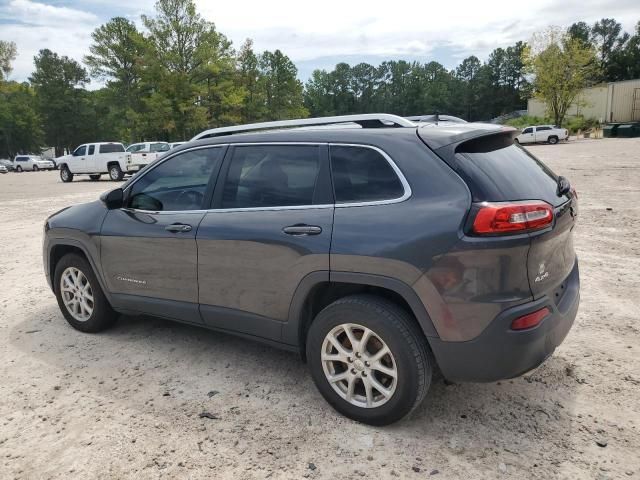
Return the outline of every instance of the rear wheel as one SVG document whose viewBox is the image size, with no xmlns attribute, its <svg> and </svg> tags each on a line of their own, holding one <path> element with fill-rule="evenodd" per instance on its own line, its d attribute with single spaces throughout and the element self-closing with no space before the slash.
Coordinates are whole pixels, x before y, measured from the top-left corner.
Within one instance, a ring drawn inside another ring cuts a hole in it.
<svg viewBox="0 0 640 480">
<path fill-rule="evenodd" d="M 60 177 L 63 182 L 67 183 L 72 181 L 73 179 L 73 173 L 71 172 L 70 171 L 66 165 L 63 165 L 60 169 Z"/>
<path fill-rule="evenodd" d="M 120 164 L 114 164 L 110 166 L 109 167 L 109 175 L 111 180 L 114 181 L 119 181 L 123 179 L 124 175 L 119 165 Z"/>
<path fill-rule="evenodd" d="M 94 175 L 89 175 L 89 178 L 93 181 L 99 181 L 101 177 L 101 175 L 99 174 L 92 174 Z"/>
<path fill-rule="evenodd" d="M 385 425 L 395 422 L 409 413 L 421 403 L 429 387 L 432 374 L 432 364 L 425 339 L 408 313 L 391 302 L 377 297 L 365 295 L 354 295 L 336 301 L 320 312 L 311 325 L 307 338 L 307 356 L 314 381 L 323 396 L 337 411 L 350 418 L 372 425 Z"/>
<path fill-rule="evenodd" d="M 554 136 L 552 136 L 548 138 L 548 143 L 553 145 L 558 143 L 559 140 L 558 137 Z"/>
<path fill-rule="evenodd" d="M 117 316 L 109 304 L 91 267 L 85 258 L 76 254 L 66 254 L 56 265 L 54 277 L 54 287 L 59 307 L 69 324 L 76 329 L 85 332 L 93 333 L 106 329 L 115 323 Z"/>
</svg>

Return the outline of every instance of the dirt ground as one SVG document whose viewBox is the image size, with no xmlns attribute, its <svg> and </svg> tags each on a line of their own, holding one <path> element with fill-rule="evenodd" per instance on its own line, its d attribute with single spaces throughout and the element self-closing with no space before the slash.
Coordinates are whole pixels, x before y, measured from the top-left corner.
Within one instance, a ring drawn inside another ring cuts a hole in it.
<svg viewBox="0 0 640 480">
<path fill-rule="evenodd" d="M 330 478 L 487 479 L 496 478 L 589 479 L 640 478 L 640 161 L 640 139 L 603 139 L 529 147 L 558 173 L 567 176 L 579 192 L 580 210 L 576 246 L 581 263 L 582 301 L 574 328 L 555 354 L 541 367 L 522 378 L 490 384 L 434 384 L 423 405 L 412 416 L 390 427 L 376 428 L 357 424 L 335 413 L 317 392 L 304 364 L 295 355 L 233 337 L 161 320 L 123 317 L 115 328 L 98 335 L 81 334 L 67 325 L 44 278 L 41 256 L 41 240 L 44 218 L 66 205 L 91 200 L 116 184 L 109 181 L 61 183 L 57 171 L 0 175 L 0 478 Z M 199 418 L 201 412 L 209 412 L 216 418 Z"/>
</svg>

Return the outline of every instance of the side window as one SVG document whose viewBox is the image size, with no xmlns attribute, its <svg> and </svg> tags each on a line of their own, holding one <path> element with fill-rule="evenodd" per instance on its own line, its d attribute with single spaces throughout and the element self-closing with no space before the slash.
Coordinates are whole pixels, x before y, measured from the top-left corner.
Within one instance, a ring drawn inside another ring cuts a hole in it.
<svg viewBox="0 0 640 480">
<path fill-rule="evenodd" d="M 527 127 L 529 128 L 525 128 L 522 133 L 524 134 L 533 133 L 533 128 L 531 127 Z"/>
<path fill-rule="evenodd" d="M 212 173 L 218 166 L 222 160 L 223 148 L 210 148 L 186 152 L 170 159 L 149 170 L 137 181 L 133 184 L 129 195 L 128 206 L 135 209 L 155 211 L 174 211 L 197 210 L 202 209 L 205 192 Z"/>
<path fill-rule="evenodd" d="M 84 145 L 79 147 L 73 152 L 73 156 L 82 156 L 86 154 L 86 146 Z"/>
<path fill-rule="evenodd" d="M 88 149 L 88 155 L 93 155 L 95 151 L 95 145 L 90 145 Z"/>
<path fill-rule="evenodd" d="M 540 127 L 536 127 L 536 132 L 543 131 L 551 130 L 551 127 L 546 126 L 542 126 Z"/>
<path fill-rule="evenodd" d="M 103 144 L 99 145 L 99 153 L 115 153 L 124 152 L 125 150 L 123 145 L 118 143 L 110 143 L 108 144 Z"/>
<path fill-rule="evenodd" d="M 332 145 L 330 149 L 332 174 L 336 203 L 364 202 L 400 198 L 404 193 L 404 189 L 400 180 L 392 167 L 383 155 L 379 152 L 370 148 L 353 146 L 340 146 Z"/>
<path fill-rule="evenodd" d="M 135 144 L 130 146 L 126 149 L 127 152 L 134 153 L 142 149 L 144 145 L 140 144 Z"/>
<path fill-rule="evenodd" d="M 312 205 L 316 182 L 320 166 L 320 150 L 318 146 L 310 145 L 264 145 L 262 146 L 239 146 L 235 147 L 223 191 L 222 208 L 239 208 Z"/>
</svg>

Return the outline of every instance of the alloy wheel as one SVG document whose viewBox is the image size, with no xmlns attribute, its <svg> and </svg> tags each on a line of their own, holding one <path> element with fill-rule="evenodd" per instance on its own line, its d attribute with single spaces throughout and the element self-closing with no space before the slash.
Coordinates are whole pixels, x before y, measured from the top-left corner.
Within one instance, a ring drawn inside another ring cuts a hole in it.
<svg viewBox="0 0 640 480">
<path fill-rule="evenodd" d="M 74 267 L 68 267 L 62 274 L 60 280 L 60 289 L 64 305 L 75 320 L 82 322 L 87 321 L 91 316 L 95 307 L 93 292 L 91 285 L 89 281 L 82 271 Z"/>
<path fill-rule="evenodd" d="M 348 323 L 336 326 L 326 335 L 322 345 L 321 358 L 324 373 L 327 380 L 335 392 L 346 401 L 353 405 L 364 408 L 373 408 L 381 406 L 391 399 L 396 389 L 398 376 L 397 366 L 391 351 L 383 339 L 372 330 L 368 328 L 357 324 Z"/>
</svg>

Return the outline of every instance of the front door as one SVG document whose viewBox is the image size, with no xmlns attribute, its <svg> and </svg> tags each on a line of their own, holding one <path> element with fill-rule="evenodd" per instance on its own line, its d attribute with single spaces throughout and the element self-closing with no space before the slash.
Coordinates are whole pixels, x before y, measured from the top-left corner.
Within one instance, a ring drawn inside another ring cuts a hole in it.
<svg viewBox="0 0 640 480">
<path fill-rule="evenodd" d="M 70 162 L 71 168 L 72 173 L 89 173 L 89 169 L 87 167 L 87 155 L 86 157 L 87 149 L 87 145 L 81 145 L 75 149 L 75 150 L 72 154 L 72 158 Z"/>
<path fill-rule="evenodd" d="M 109 211 L 101 230 L 101 261 L 108 289 L 113 293 L 114 301 L 120 308 L 198 323 L 200 319 L 198 311 L 197 248 L 195 240 L 199 225 L 204 216 L 203 206 L 209 202 L 214 183 L 221 165 L 225 148 L 217 147 L 185 151 L 167 159 L 137 178 L 125 191 L 125 208 Z"/>
<path fill-rule="evenodd" d="M 211 326 L 280 341 L 282 325 L 287 320 L 290 304 L 295 291 L 304 277 L 312 272 L 326 272 L 328 280 L 330 246 L 333 221 L 333 206 L 328 165 L 328 149 L 326 145 L 285 145 L 270 144 L 266 145 L 239 145 L 231 147 L 217 185 L 212 210 L 205 215 L 197 234 L 200 311 L 204 322 Z"/>
</svg>

